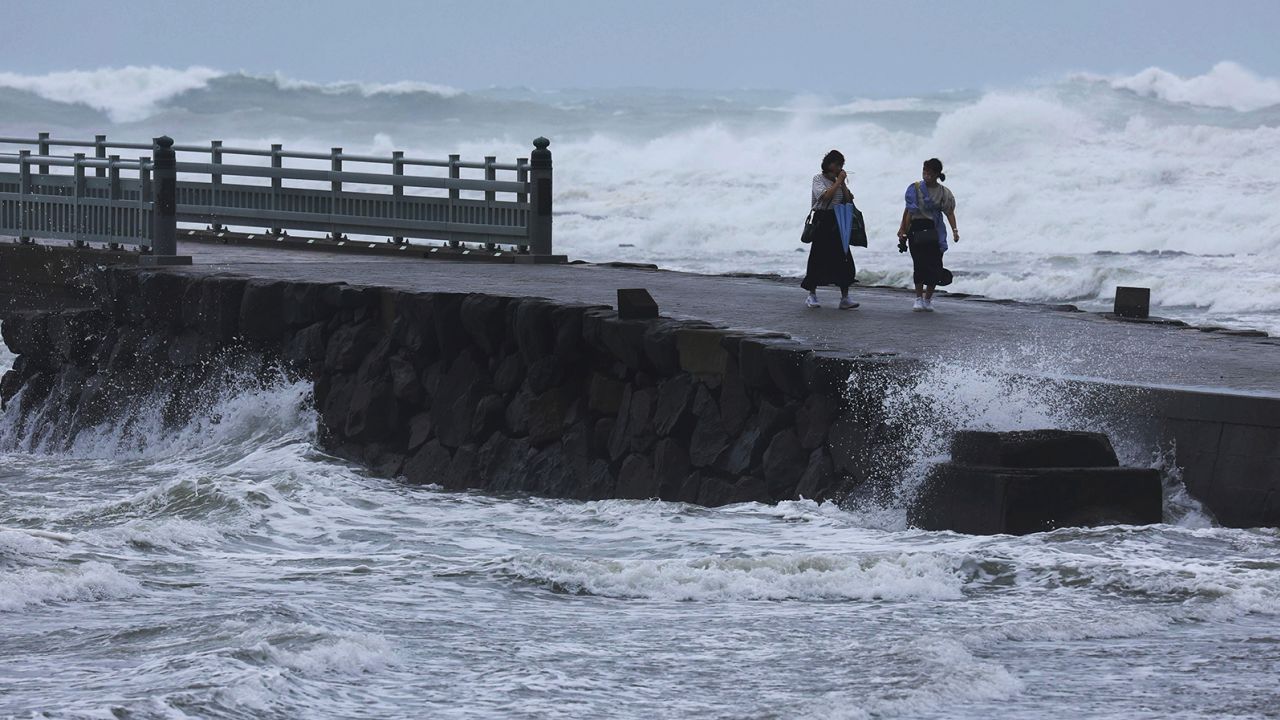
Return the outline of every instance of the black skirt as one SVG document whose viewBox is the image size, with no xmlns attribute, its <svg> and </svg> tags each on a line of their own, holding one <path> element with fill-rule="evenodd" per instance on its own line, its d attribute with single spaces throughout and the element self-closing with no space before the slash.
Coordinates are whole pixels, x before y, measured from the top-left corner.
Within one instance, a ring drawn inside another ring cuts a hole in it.
<svg viewBox="0 0 1280 720">
<path fill-rule="evenodd" d="M 844 249 L 834 211 L 820 209 L 815 211 L 814 220 L 813 239 L 810 246 L 806 275 L 801 283 L 801 287 L 813 293 L 819 286 L 834 285 L 844 290 L 856 282 L 856 268 L 851 253 Z"/>
<path fill-rule="evenodd" d="M 917 240 L 917 231 L 935 228 L 935 221 L 928 219 L 912 219 L 908 235 L 909 248 L 913 263 L 913 280 L 916 285 L 935 286 L 943 281 L 942 251 L 936 233 L 927 233 L 928 239 Z"/>
</svg>

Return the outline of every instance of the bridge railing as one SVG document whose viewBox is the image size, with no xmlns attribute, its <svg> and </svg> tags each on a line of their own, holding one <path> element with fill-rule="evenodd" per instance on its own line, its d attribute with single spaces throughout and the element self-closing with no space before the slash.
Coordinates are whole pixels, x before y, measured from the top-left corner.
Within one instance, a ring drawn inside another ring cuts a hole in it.
<svg viewBox="0 0 1280 720">
<path fill-rule="evenodd" d="M 31 154 L 28 149 L 15 153 L 0 153 L 0 233 L 15 235 L 24 243 L 37 238 L 68 239 L 78 246 L 101 241 L 116 250 L 127 243 L 147 252 L 152 251 L 155 234 L 154 201 L 152 183 L 153 164 L 149 157 L 123 161 L 115 155 L 100 159 L 87 159 L 83 153 L 68 157 Z M 54 175 L 48 171 L 56 166 L 70 171 Z"/>
<path fill-rule="evenodd" d="M 171 145 L 170 153 L 205 155 L 202 162 L 175 161 L 174 201 L 176 222 L 204 223 L 217 232 L 228 226 L 263 227 L 278 235 L 290 230 L 323 232 L 334 238 L 356 235 L 384 235 L 401 244 L 408 238 L 445 241 L 455 246 L 473 242 L 494 250 L 500 246 L 541 255 L 551 255 L 551 155 L 546 138 L 538 138 L 530 157 L 503 164 L 491 155 L 480 162 L 464 161 L 456 154 L 445 160 L 408 158 L 396 151 L 390 157 L 344 153 L 340 147 L 326 153 L 287 151 L 279 144 L 267 149 L 226 147 L 218 140 L 206 145 Z M 96 157 L 74 156 L 86 189 L 100 186 L 87 172 L 103 178 L 109 176 L 112 149 L 158 153 L 152 144 L 108 142 L 101 134 L 92 141 L 55 139 L 43 132 L 35 139 L 0 137 L 0 144 L 32 145 L 38 153 L 25 165 L 45 188 L 45 179 L 61 177 L 51 170 L 73 161 L 50 154 L 54 148 L 93 148 Z M 285 160 L 326 161 L 327 168 L 285 167 Z M 388 172 L 352 171 L 350 164 L 390 166 Z M 228 157 L 264 158 L 261 164 L 225 162 Z M 445 174 L 429 175 L 413 172 L 412 168 L 433 168 Z M 110 240 L 100 233 L 91 233 L 82 240 Z M 463 171 L 482 171 L 482 178 L 463 177 Z"/>
</svg>

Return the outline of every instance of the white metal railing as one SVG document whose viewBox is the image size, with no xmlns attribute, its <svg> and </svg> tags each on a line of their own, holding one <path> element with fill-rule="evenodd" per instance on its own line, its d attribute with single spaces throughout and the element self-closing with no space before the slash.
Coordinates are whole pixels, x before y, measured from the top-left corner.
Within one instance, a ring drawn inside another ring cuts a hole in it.
<svg viewBox="0 0 1280 720">
<path fill-rule="evenodd" d="M 287 151 L 277 144 L 268 149 L 226 147 L 218 140 L 206 145 L 165 145 L 174 162 L 174 201 L 176 222 L 205 223 L 216 231 L 228 226 L 266 227 L 278 235 L 290 230 L 325 232 L 336 238 L 349 234 L 388 235 L 397 243 L 412 238 L 510 247 L 535 254 L 551 254 L 551 155 L 546 138 L 538 138 L 530 158 L 502 164 L 490 155 L 481 162 L 465 162 L 456 154 L 445 160 L 407 158 L 399 151 L 389 157 L 349 154 L 336 147 L 328 153 Z M 146 156 L 127 162 L 107 153 L 114 150 L 161 152 L 156 144 L 109 142 L 100 134 L 93 141 L 55 139 L 42 132 L 36 139 L 0 137 L 0 145 L 25 145 L 37 149 L 9 155 L 20 168 L 12 179 L 0 171 L 0 188 L 21 195 L 65 198 L 64 185 L 71 188 L 71 200 L 52 201 L 54 205 L 90 208 L 117 201 L 139 203 L 153 201 L 151 176 L 158 162 Z M 0 231 L 32 238 L 34 229 L 57 226 L 59 235 L 41 230 L 33 236 L 68 237 L 76 241 L 130 242 L 148 248 L 142 236 L 118 235 L 92 212 L 74 222 L 75 233 L 36 217 L 50 209 L 29 197 L 10 225 L 0 217 Z M 70 158 L 51 154 L 55 148 L 94 148 L 93 159 L 79 153 Z M 328 168 L 285 167 L 285 160 L 327 161 Z M 390 172 L 352 171 L 348 163 L 389 165 Z M 130 162 L 134 163 L 140 176 L 135 180 L 113 179 Z M 269 159 L 267 164 L 227 163 L 228 155 Z M 406 172 L 413 167 L 445 169 L 445 176 Z M 205 155 L 202 162 L 176 161 L 177 153 Z M 483 178 L 465 178 L 462 171 L 483 171 Z M 73 168 L 69 175 L 55 172 L 60 166 Z M 29 176 L 25 186 L 19 176 L 24 168 Z"/>
</svg>

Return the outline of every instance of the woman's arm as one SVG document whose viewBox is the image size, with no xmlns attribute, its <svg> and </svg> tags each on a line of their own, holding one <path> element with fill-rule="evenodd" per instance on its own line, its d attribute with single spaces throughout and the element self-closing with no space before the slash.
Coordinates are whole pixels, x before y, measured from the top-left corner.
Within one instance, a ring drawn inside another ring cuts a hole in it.
<svg viewBox="0 0 1280 720">
<path fill-rule="evenodd" d="M 946 210 L 945 213 L 947 219 L 951 227 L 953 239 L 957 242 L 960 240 L 954 210 Z"/>
<path fill-rule="evenodd" d="M 906 238 L 909 226 L 910 218 L 910 214 L 908 210 L 904 208 L 898 232 L 898 238 Z"/>
<path fill-rule="evenodd" d="M 846 176 L 846 172 L 842 171 L 836 176 L 834 183 L 819 197 L 820 201 L 829 205 L 832 201 L 836 192 L 843 186 Z"/>
</svg>

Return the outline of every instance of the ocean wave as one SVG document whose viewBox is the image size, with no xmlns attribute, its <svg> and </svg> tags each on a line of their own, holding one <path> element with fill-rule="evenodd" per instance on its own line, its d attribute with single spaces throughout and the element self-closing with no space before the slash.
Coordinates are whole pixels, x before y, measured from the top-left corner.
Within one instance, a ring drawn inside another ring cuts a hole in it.
<svg viewBox="0 0 1280 720">
<path fill-rule="evenodd" d="M 0 612 L 10 613 L 23 611 L 28 608 L 58 602 L 90 602 L 125 598 L 142 594 L 143 590 L 139 583 L 104 562 L 89 561 L 78 564 L 64 564 L 46 567 L 30 567 L 7 571 L 0 575 Z"/>
<path fill-rule="evenodd" d="M 766 555 L 749 557 L 710 556 L 690 559 L 608 559 L 572 558 L 542 554 L 512 558 L 500 564 L 501 572 L 563 593 L 674 601 L 720 602 L 742 600 L 865 600 L 923 598 L 937 600 L 959 600 L 966 579 L 952 559 L 930 554 L 904 554 L 873 558 L 855 558 L 821 554 Z"/>
<path fill-rule="evenodd" d="M 104 112 L 115 122 L 129 122 L 143 119 L 151 115 L 166 101 L 184 92 L 206 87 L 210 80 L 222 76 L 221 72 L 209 68 L 196 66 L 180 69 L 152 66 L 127 66 L 122 68 L 108 68 L 54 72 L 41 75 L 21 75 L 13 73 L 0 73 L 0 86 L 28 91 L 46 99 L 69 104 L 82 104 Z"/>
<path fill-rule="evenodd" d="M 1226 61 L 1215 64 L 1207 73 L 1197 76 L 1183 77 L 1154 66 L 1128 77 L 1104 78 L 1097 76 L 1081 76 L 1087 79 L 1108 81 L 1111 87 L 1170 102 L 1218 108 L 1226 108 L 1246 112 L 1280 105 L 1280 80 L 1260 76 L 1235 62 Z"/>
</svg>

